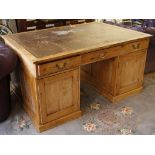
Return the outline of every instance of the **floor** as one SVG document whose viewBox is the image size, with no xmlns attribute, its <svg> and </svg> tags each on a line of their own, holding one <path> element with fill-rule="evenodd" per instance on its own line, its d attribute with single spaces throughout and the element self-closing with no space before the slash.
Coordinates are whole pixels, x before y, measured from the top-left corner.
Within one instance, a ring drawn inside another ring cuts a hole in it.
<svg viewBox="0 0 155 155">
<path fill-rule="evenodd" d="M 38 133 L 35 129 L 31 121 L 25 112 L 24 112 L 19 103 L 21 102 L 19 98 L 12 92 L 12 99 L 13 103 L 12 110 L 10 117 L 4 122 L 0 124 L 0 135 L 31 135 L 35 134 L 48 135 L 46 134 L 55 135 L 85 135 L 89 134 L 92 135 L 96 134 L 103 135 L 116 135 L 120 134 L 131 135 L 155 135 L 155 73 L 151 74 L 145 75 L 144 84 L 144 88 L 143 92 L 137 95 L 128 98 L 122 101 L 117 104 L 113 104 L 103 97 L 99 95 L 92 89 L 86 84 L 82 84 L 81 93 L 81 107 L 83 114 L 81 118 L 71 121 L 59 126 L 41 133 Z"/>
</svg>

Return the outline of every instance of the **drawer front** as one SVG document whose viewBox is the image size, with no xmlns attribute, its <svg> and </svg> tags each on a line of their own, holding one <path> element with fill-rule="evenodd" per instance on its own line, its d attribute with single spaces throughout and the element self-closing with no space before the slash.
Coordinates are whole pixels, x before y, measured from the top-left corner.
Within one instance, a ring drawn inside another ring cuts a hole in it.
<svg viewBox="0 0 155 155">
<path fill-rule="evenodd" d="M 147 49 L 148 47 L 149 41 L 150 40 L 147 39 L 143 40 L 135 41 L 135 42 L 124 45 L 123 50 L 128 53 L 128 52 L 132 52 L 144 49 Z"/>
<path fill-rule="evenodd" d="M 76 67 L 80 65 L 81 61 L 81 56 L 76 56 L 78 57 L 74 57 L 61 60 L 48 63 L 40 65 L 38 65 L 38 76 L 42 76 L 47 75 L 58 72 L 68 69 Z"/>
<path fill-rule="evenodd" d="M 88 53 L 82 55 L 81 58 L 81 63 L 83 64 L 87 64 L 98 61 L 100 58 L 100 51 L 96 51 Z"/>
<path fill-rule="evenodd" d="M 122 46 L 123 45 L 119 45 L 115 47 L 111 47 L 107 49 L 101 50 L 100 51 L 100 59 L 106 59 L 114 57 L 121 55 L 127 54 L 132 52 L 141 50 L 149 48 L 148 47 L 149 43 L 149 39 L 144 39 L 146 40 L 141 40 L 130 43 L 127 44 Z"/>
<path fill-rule="evenodd" d="M 118 56 L 122 50 L 122 47 L 120 46 L 115 46 L 117 47 L 113 47 L 106 49 L 100 50 L 100 59 L 102 60 L 103 59 L 107 59 Z"/>
</svg>

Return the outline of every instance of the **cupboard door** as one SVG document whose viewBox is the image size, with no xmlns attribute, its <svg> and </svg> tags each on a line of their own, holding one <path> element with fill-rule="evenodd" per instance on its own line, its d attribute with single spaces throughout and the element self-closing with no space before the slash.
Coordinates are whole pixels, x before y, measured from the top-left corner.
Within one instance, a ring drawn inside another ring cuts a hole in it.
<svg viewBox="0 0 155 155">
<path fill-rule="evenodd" d="M 80 92 L 79 83 L 80 85 L 79 73 L 79 69 L 74 69 L 76 70 L 69 71 L 62 73 L 57 74 L 43 79 L 39 80 L 39 84 L 40 102 L 40 106 L 42 123 L 46 123 L 53 120 L 61 118 L 61 117 L 72 113 L 78 110 L 80 110 L 80 102 L 79 104 L 80 95 L 79 97 Z"/>
<path fill-rule="evenodd" d="M 144 73 L 144 68 L 146 57 L 146 50 L 142 50 L 144 51 L 139 51 L 135 53 L 131 53 L 123 56 L 120 56 L 119 62 L 118 77 L 117 90 L 117 94 L 120 94 L 125 93 L 132 90 L 137 89 L 135 88 L 140 88 L 142 85 Z"/>
</svg>

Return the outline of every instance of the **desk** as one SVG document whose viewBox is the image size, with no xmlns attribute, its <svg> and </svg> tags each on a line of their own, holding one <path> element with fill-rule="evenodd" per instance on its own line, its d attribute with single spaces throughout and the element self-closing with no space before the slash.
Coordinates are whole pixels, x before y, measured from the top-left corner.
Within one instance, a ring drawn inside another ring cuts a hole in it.
<svg viewBox="0 0 155 155">
<path fill-rule="evenodd" d="M 107 24 L 94 22 L 79 25 L 45 29 L 46 30 L 39 30 L 4 36 L 5 43 L 13 49 L 18 55 L 20 59 L 19 68 L 21 90 L 24 102 L 23 106 L 31 117 L 36 127 L 40 132 L 72 119 L 74 119 L 81 116 L 80 105 L 80 79 L 81 79 L 93 86 L 98 92 L 114 103 L 119 101 L 131 95 L 138 93 L 142 90 L 144 68 L 148 45 L 151 35 Z"/>
</svg>

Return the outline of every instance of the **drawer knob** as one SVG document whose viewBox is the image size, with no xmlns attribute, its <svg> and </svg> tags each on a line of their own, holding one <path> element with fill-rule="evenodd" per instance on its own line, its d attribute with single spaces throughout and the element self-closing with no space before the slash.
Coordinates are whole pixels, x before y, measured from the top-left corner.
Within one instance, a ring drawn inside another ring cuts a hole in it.
<svg viewBox="0 0 155 155">
<path fill-rule="evenodd" d="M 56 67 L 59 69 L 64 69 L 66 67 L 67 63 L 66 62 L 64 63 L 60 63 L 56 64 Z"/>
<path fill-rule="evenodd" d="M 105 53 L 101 53 L 103 54 L 100 54 L 100 58 L 105 58 Z"/>
<path fill-rule="evenodd" d="M 133 49 L 139 49 L 140 48 L 140 44 L 134 44 L 132 45 Z"/>
</svg>

